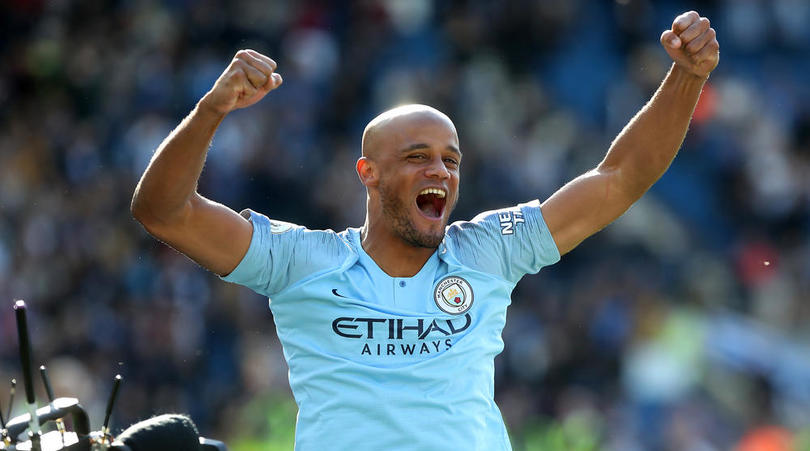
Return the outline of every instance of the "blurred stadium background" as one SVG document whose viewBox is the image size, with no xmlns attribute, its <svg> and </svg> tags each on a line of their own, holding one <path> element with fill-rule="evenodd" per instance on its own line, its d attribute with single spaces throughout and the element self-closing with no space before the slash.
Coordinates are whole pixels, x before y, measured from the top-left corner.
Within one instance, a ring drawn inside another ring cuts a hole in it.
<svg viewBox="0 0 810 451">
<path fill-rule="evenodd" d="M 117 430 L 157 412 L 188 411 L 205 435 L 225 440 L 233 450 L 291 449 L 295 411 L 286 379 L 286 370 L 265 299 L 218 279 L 146 235 L 127 210 L 133 188 L 156 146 L 193 106 L 240 48 L 254 48 L 276 59 L 286 83 L 258 105 L 231 115 L 220 128 L 200 184 L 200 192 L 235 209 L 249 208 L 316 229 L 361 225 L 364 194 L 353 172 L 363 126 L 378 112 L 401 102 L 434 104 L 455 119 L 465 153 L 460 202 L 453 219 L 468 219 L 481 210 L 548 196 L 563 183 L 597 163 L 620 128 L 646 102 L 670 64 L 657 39 L 676 14 L 692 8 L 711 18 L 721 45 L 721 64 L 710 79 L 679 157 L 662 180 L 626 216 L 539 275 L 526 277 L 515 292 L 504 336 L 507 348 L 497 361 L 496 396 L 518 450 L 725 450 L 810 449 L 810 61 L 810 2 L 803 0 L 646 1 L 640 0 L 457 1 L 399 0 L 357 2 L 226 0 L 125 1 L 4 0 L 0 16 L 0 304 L 0 404 L 8 406 L 7 381 L 19 376 L 12 299 L 29 301 L 36 362 L 49 363 L 57 395 L 78 397 L 89 409 L 97 429 L 114 373 L 126 377 L 113 420 Z"/>
</svg>

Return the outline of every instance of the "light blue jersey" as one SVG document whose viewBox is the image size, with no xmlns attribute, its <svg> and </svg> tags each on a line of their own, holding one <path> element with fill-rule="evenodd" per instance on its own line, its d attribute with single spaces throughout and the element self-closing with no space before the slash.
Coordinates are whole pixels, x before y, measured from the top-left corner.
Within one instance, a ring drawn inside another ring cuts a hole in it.
<svg viewBox="0 0 810 451">
<path fill-rule="evenodd" d="M 243 260 L 224 280 L 242 284 L 270 298 L 270 305 L 289 368 L 290 385 L 299 408 L 295 448 L 301 451 L 346 450 L 511 450 L 503 419 L 494 401 L 494 359 L 503 349 L 502 333 L 512 290 L 521 277 L 559 260 L 559 252 L 542 217 L 538 200 L 511 208 L 483 213 L 469 222 L 456 222 L 449 226 L 442 244 L 414 277 L 390 277 L 362 249 L 359 229 L 316 231 L 249 212 L 254 229 L 251 244 Z"/>
</svg>

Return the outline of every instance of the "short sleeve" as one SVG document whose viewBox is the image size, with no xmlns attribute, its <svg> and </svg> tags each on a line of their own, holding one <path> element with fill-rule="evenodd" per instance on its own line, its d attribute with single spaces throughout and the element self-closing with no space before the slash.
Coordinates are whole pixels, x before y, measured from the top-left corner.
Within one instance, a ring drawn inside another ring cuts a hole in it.
<svg viewBox="0 0 810 451">
<path fill-rule="evenodd" d="M 556 263 L 560 258 L 560 254 L 542 215 L 539 201 L 535 200 L 530 202 L 503 209 L 488 211 L 480 214 L 468 222 L 456 222 L 448 228 L 449 243 L 454 247 L 453 251 L 461 262 L 484 272 L 494 274 L 515 284 L 526 274 L 538 272 L 543 267 Z"/>
<path fill-rule="evenodd" d="M 286 222 L 274 220 L 251 210 L 246 210 L 249 214 L 249 219 L 254 227 L 250 245 L 244 257 L 231 273 L 222 277 L 223 280 L 248 287 L 260 294 L 270 297 L 274 293 L 281 291 L 291 282 L 289 277 L 292 258 L 296 250 L 296 246 L 305 229 L 301 226 Z"/>
</svg>

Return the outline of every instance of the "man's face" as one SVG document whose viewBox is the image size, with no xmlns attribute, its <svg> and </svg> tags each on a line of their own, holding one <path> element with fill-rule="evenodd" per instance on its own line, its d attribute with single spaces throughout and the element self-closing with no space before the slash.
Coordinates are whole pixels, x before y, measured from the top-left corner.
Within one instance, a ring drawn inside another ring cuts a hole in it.
<svg viewBox="0 0 810 451">
<path fill-rule="evenodd" d="M 417 247 L 436 248 L 442 241 L 449 216 L 457 201 L 458 195 L 460 154 L 457 134 L 452 124 L 444 118 L 427 115 L 418 115 L 397 122 L 395 126 L 388 126 L 379 153 L 376 159 L 380 175 L 378 191 L 384 221 L 394 234 L 409 244 Z"/>
</svg>

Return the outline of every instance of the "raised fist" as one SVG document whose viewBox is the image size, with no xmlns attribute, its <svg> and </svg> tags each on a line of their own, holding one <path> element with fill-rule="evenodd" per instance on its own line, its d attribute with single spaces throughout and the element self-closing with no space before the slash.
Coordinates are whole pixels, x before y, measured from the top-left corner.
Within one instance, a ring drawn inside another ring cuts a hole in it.
<svg viewBox="0 0 810 451">
<path fill-rule="evenodd" d="M 229 65 L 219 77 L 212 88 L 202 99 L 200 103 L 222 114 L 226 114 L 234 110 L 247 107 L 257 102 L 264 97 L 267 93 L 281 85 L 283 80 L 280 74 L 274 72 L 277 66 L 276 62 L 270 58 L 256 51 L 247 49 L 238 51 Z"/>
<path fill-rule="evenodd" d="M 710 21 L 705 17 L 701 17 L 696 11 L 689 11 L 678 16 L 674 19 L 671 29 L 663 32 L 660 39 L 663 46 L 674 62 L 684 70 L 702 78 L 707 78 L 712 70 L 716 67 L 719 61 L 719 44 L 716 38 L 716 31 L 710 27 Z"/>
</svg>

